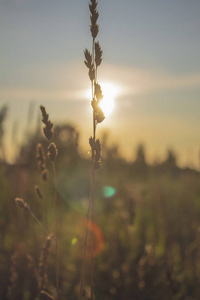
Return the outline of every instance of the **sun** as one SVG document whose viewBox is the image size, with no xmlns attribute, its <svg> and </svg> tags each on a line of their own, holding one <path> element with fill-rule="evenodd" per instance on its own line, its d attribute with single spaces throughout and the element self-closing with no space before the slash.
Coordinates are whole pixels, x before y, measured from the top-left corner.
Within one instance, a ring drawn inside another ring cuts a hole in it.
<svg viewBox="0 0 200 300">
<path fill-rule="evenodd" d="M 99 105 L 103 111 L 106 117 L 110 115 L 113 112 L 115 104 L 115 99 L 118 93 L 118 88 L 115 84 L 108 82 L 102 82 L 101 85 L 103 96 L 103 98 Z"/>
<path fill-rule="evenodd" d="M 120 94 L 120 88 L 115 84 L 111 82 L 107 81 L 103 82 L 101 82 L 100 85 L 102 90 L 103 98 L 99 105 L 103 111 L 103 112 L 106 118 L 108 116 L 113 112 L 115 105 L 115 101 L 116 97 Z M 86 95 L 87 99 L 91 94 L 91 90 L 87 90 L 85 95 Z"/>
</svg>

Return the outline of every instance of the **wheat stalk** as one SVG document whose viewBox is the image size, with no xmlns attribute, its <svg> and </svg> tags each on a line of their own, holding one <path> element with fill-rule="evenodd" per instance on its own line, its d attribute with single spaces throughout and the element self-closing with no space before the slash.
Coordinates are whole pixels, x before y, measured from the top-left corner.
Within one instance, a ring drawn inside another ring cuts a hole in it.
<svg viewBox="0 0 200 300">
<path fill-rule="evenodd" d="M 91 168 L 90 198 L 88 207 L 87 216 L 83 254 L 82 262 L 80 283 L 79 300 L 83 299 L 82 298 L 82 294 L 84 285 L 84 274 L 86 253 L 88 233 L 88 228 L 90 209 L 92 210 L 92 226 L 91 249 L 91 300 L 93 300 L 93 263 L 94 241 L 94 235 L 93 231 L 94 223 L 94 203 L 95 181 L 95 175 L 96 169 L 101 166 L 101 144 L 99 140 L 100 139 L 96 139 L 96 132 L 97 124 L 102 122 L 105 118 L 104 114 L 102 110 L 99 105 L 103 97 L 100 85 L 97 82 L 97 69 L 100 65 L 102 61 L 102 51 L 99 42 L 95 42 L 99 31 L 99 27 L 97 21 L 99 14 L 97 10 L 97 0 L 90 0 L 89 6 L 90 14 L 90 28 L 92 39 L 92 53 L 86 48 L 84 52 L 85 59 L 84 63 L 89 70 L 88 73 L 91 82 L 92 96 L 91 105 L 93 109 L 93 136 L 89 138 L 89 143 L 92 151 Z"/>
<path fill-rule="evenodd" d="M 56 299 L 58 300 L 59 282 L 59 269 L 58 250 L 58 235 L 57 216 L 57 204 L 56 185 L 56 173 L 55 166 L 54 162 L 58 153 L 57 147 L 56 147 L 55 143 L 51 142 L 48 147 L 47 157 L 51 160 L 53 170 L 54 186 L 54 232 L 55 236 L 56 252 Z M 53 124 L 50 120 L 45 107 L 41 105 L 40 107 L 42 114 L 42 122 L 44 123 L 43 132 L 45 136 L 48 140 L 51 140 L 53 136 Z"/>
<path fill-rule="evenodd" d="M 42 229 L 45 234 L 45 235 L 49 236 L 49 234 L 46 229 L 43 225 L 38 219 L 35 215 L 31 210 L 29 205 L 25 202 L 24 201 L 22 198 L 17 198 L 19 197 L 15 198 L 15 202 L 17 206 L 23 209 L 31 215 L 36 222 Z"/>
<path fill-rule="evenodd" d="M 46 287 L 48 279 L 47 274 L 47 262 L 52 239 L 52 235 L 48 235 L 44 243 L 43 247 L 39 264 L 38 269 L 39 281 L 38 286 L 39 284 L 39 291 L 43 291 Z"/>
</svg>

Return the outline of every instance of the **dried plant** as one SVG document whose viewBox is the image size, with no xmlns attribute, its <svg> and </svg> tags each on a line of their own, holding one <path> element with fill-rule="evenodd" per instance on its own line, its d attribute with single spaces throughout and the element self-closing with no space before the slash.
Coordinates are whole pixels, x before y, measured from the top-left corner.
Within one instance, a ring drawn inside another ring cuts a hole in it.
<svg viewBox="0 0 200 300">
<path fill-rule="evenodd" d="M 34 185 L 36 186 L 34 187 L 37 194 L 40 199 L 44 198 L 43 197 L 43 195 L 41 191 L 41 190 L 38 185 Z"/>
<path fill-rule="evenodd" d="M 47 156 L 51 161 L 53 167 L 54 181 L 54 209 L 55 221 L 54 219 L 55 242 L 49 234 L 46 229 L 31 210 L 29 205 L 21 198 L 15 198 L 15 202 L 17 206 L 24 210 L 24 211 L 29 213 L 40 226 L 43 230 L 47 237 L 43 249 L 39 266 L 39 272 L 38 286 L 39 294 L 37 299 L 39 299 L 41 295 L 49 299 L 53 299 L 53 297 L 47 293 L 44 289 L 47 283 L 47 260 L 50 246 L 52 239 L 55 244 L 56 252 L 56 299 L 58 299 L 58 290 L 59 286 L 58 282 L 58 251 L 57 228 L 57 208 L 56 185 L 56 180 L 55 167 L 54 163 L 58 153 L 56 145 L 52 141 L 48 147 Z M 36 150 L 36 155 L 37 163 L 38 167 L 42 173 L 43 180 L 47 179 L 46 156 L 43 149 L 42 145 L 39 143 Z M 53 134 L 53 123 L 49 119 L 49 115 L 48 115 L 44 106 L 40 106 L 42 114 L 42 121 L 45 125 L 43 129 L 44 134 L 48 140 L 52 138 Z M 35 190 L 39 198 L 43 198 L 42 192 L 37 184 Z M 30 259 L 29 261 L 28 261 L 30 266 Z"/>
<path fill-rule="evenodd" d="M 49 120 L 49 116 L 46 111 L 45 107 L 41 105 L 40 107 L 42 114 L 42 122 L 46 125 L 43 128 L 43 132 L 46 138 L 49 140 L 53 137 L 53 123 Z"/>
<path fill-rule="evenodd" d="M 101 64 L 102 60 L 102 50 L 99 43 L 95 41 L 99 31 L 99 27 L 97 21 L 99 14 L 97 10 L 97 0 L 90 0 L 89 6 L 90 14 L 90 28 L 92 39 L 92 53 L 86 48 L 84 52 L 85 59 L 84 63 L 89 70 L 88 73 L 91 84 L 92 94 L 91 105 L 93 109 L 93 136 L 89 138 L 89 142 L 91 149 L 92 154 L 91 163 L 91 174 L 90 197 L 88 209 L 85 235 L 81 273 L 80 283 L 79 300 L 81 300 L 83 291 L 84 283 L 84 274 L 86 253 L 88 233 L 88 229 L 90 210 L 91 208 L 92 214 L 92 228 L 94 227 L 94 193 L 95 189 L 94 185 L 95 179 L 95 172 L 101 165 L 101 144 L 99 139 L 96 139 L 96 132 L 97 124 L 101 123 L 105 118 L 104 114 L 100 106 L 100 102 L 102 101 L 103 97 L 102 91 L 100 86 L 97 81 L 97 72 L 98 68 Z M 94 235 L 92 229 L 91 247 L 91 300 L 93 300 L 93 269 Z"/>
<path fill-rule="evenodd" d="M 49 254 L 49 252 L 52 240 L 52 235 L 48 235 L 44 243 L 42 251 L 38 268 L 39 284 L 39 291 L 43 291 L 46 288 L 48 280 L 47 271 L 47 262 Z"/>
<path fill-rule="evenodd" d="M 18 273 L 17 270 L 19 263 L 20 257 L 19 259 L 19 254 L 15 252 L 12 256 L 11 258 L 10 273 L 10 283 L 8 289 L 7 295 L 8 299 L 13 299 L 17 288 Z"/>
<path fill-rule="evenodd" d="M 30 211 L 30 208 L 28 204 L 24 202 L 24 200 L 20 198 L 15 198 L 15 203 L 21 208 L 22 208 L 26 211 Z"/>
<path fill-rule="evenodd" d="M 104 114 L 100 106 L 103 96 L 101 87 L 97 80 L 97 71 L 102 62 L 102 56 L 103 52 L 98 41 L 96 40 L 99 30 L 97 22 L 99 15 L 97 8 L 97 0 L 90 0 L 89 6 L 90 14 L 90 30 L 92 38 L 92 52 L 85 48 L 84 55 L 85 59 L 84 62 L 88 70 L 88 75 L 91 82 L 91 92 L 92 90 L 91 104 L 93 111 L 93 135 L 89 139 L 89 144 L 91 148 L 91 171 L 90 194 L 85 232 L 85 237 L 83 251 L 83 255 L 80 279 L 80 285 L 79 300 L 83 299 L 82 298 L 84 283 L 84 273 L 86 253 L 90 213 L 91 213 L 91 259 L 91 300 L 93 300 L 93 267 L 94 245 L 94 235 L 93 231 L 94 223 L 94 214 L 95 172 L 101 165 L 101 145 L 100 140 L 96 138 L 96 133 L 97 125 L 101 123 L 105 118 Z M 47 262 L 52 236 L 50 236 L 44 227 L 31 210 L 29 205 L 20 198 L 15 198 L 15 203 L 21 208 L 28 212 L 43 229 L 47 237 L 42 252 L 38 270 L 38 288 L 41 294 L 45 295 L 48 299 L 54 299 L 44 290 L 47 285 Z M 54 230 L 56 254 L 56 299 L 58 299 L 59 283 L 58 256 L 58 241 L 57 218 L 57 207 L 56 184 L 56 177 L 55 162 L 58 152 L 57 148 L 54 142 L 52 142 L 48 145 L 47 156 L 50 160 L 53 168 L 54 182 Z M 40 142 L 37 146 L 37 153 L 36 155 L 38 167 L 41 172 L 43 180 L 47 180 L 48 173 L 46 163 L 46 155 Z M 49 142 L 53 137 L 54 133 L 53 128 L 53 124 L 49 118 L 45 107 L 41 105 L 40 108 L 42 114 L 43 132 Z M 39 198 L 44 198 L 40 189 L 36 184 L 35 190 Z"/>
<path fill-rule="evenodd" d="M 32 297 L 34 297 L 34 299 L 37 294 L 38 286 L 38 280 L 37 273 L 34 262 L 31 256 L 25 254 L 22 248 L 19 250 L 15 250 L 14 254 L 11 257 L 9 274 L 10 272 L 9 284 L 7 292 L 7 296 L 6 299 L 14 300 L 21 299 L 22 299 L 22 295 L 23 295 L 19 288 L 19 284 L 21 284 L 21 281 L 25 274 L 29 274 L 31 282 L 31 286 L 30 289 L 32 292 Z"/>
<path fill-rule="evenodd" d="M 36 298 L 36 300 L 40 299 L 42 294 L 43 294 L 48 298 L 53 299 L 53 297 L 45 291 L 43 290 L 46 288 L 48 280 L 47 271 L 47 262 L 49 254 L 50 247 L 52 242 L 55 244 L 55 242 L 53 238 L 53 235 L 48 233 L 43 225 L 31 210 L 30 207 L 23 199 L 19 198 L 15 198 L 15 202 L 17 206 L 23 209 L 31 215 L 37 223 L 38 223 L 45 233 L 46 237 L 42 250 L 39 264 L 37 269 L 34 262 L 32 257 L 30 255 L 26 255 L 27 263 L 27 264 L 32 271 L 32 273 L 33 277 L 36 282 L 37 285 L 38 295 Z M 12 265 L 11 266 L 11 273 L 10 284 L 8 292 L 8 296 L 12 299 L 12 294 L 16 287 L 17 275 L 15 258 Z"/>
<path fill-rule="evenodd" d="M 36 151 L 36 155 L 37 163 L 38 167 L 41 172 L 42 178 L 44 182 L 46 182 L 48 178 L 48 172 L 46 164 L 46 156 L 44 153 L 43 147 L 41 143 L 38 143 L 37 146 Z M 44 223 L 47 228 L 47 200 L 45 196 L 44 198 L 43 207 L 43 209 Z M 37 194 L 40 199 L 43 198 L 43 196 L 39 187 L 36 184 L 35 189 Z"/>
<path fill-rule="evenodd" d="M 49 299 L 54 300 L 54 297 L 45 291 L 41 291 L 40 294 L 45 296 L 47 298 L 44 298 L 48 300 Z"/>
<path fill-rule="evenodd" d="M 45 181 L 47 180 L 48 172 L 46 165 L 46 159 L 44 153 L 43 147 L 42 147 L 41 143 L 38 143 L 36 150 L 36 155 L 38 167 L 40 170 L 42 175 L 42 179 Z"/>
<path fill-rule="evenodd" d="M 53 170 L 54 182 L 54 230 L 56 249 L 56 290 L 57 298 L 58 300 L 59 281 L 58 252 L 58 238 L 57 219 L 57 204 L 56 185 L 56 177 L 55 160 L 58 153 L 57 147 L 56 147 L 55 143 L 51 142 L 48 147 L 47 157 L 51 160 Z M 45 107 L 41 105 L 40 107 L 42 115 L 42 122 L 44 123 L 43 132 L 46 138 L 49 140 L 53 137 L 53 124 L 50 120 Z"/>
<path fill-rule="evenodd" d="M 54 143 L 50 143 L 48 147 L 47 157 L 53 162 L 54 162 L 58 153 L 58 151 L 56 145 Z"/>
<path fill-rule="evenodd" d="M 45 235 L 49 236 L 49 234 L 46 229 L 43 225 L 38 219 L 35 215 L 31 210 L 29 205 L 25 202 L 24 201 L 22 198 L 15 198 L 15 202 L 17 206 L 23 209 L 31 215 L 36 222 L 42 229 L 44 231 Z"/>
<path fill-rule="evenodd" d="M 44 299 L 44 294 L 46 299 L 55 299 L 43 289 L 47 289 L 48 280 L 47 269 L 48 259 L 50 251 L 50 247 L 53 240 L 51 235 L 46 237 L 41 253 L 39 263 L 37 268 L 34 260 L 31 255 L 16 251 L 11 258 L 10 275 L 10 283 L 8 288 L 7 295 L 8 299 L 19 299 L 20 294 L 18 294 L 19 286 L 19 282 L 22 276 L 21 267 L 24 263 L 25 271 L 24 269 L 25 274 L 28 272 L 31 279 L 31 285 L 30 290 L 32 290 L 33 294 L 31 294 L 32 298 L 34 297 L 35 300 Z"/>
<path fill-rule="evenodd" d="M 38 274 L 36 266 L 34 261 L 31 255 L 27 254 L 26 257 L 27 263 L 30 270 L 31 268 L 31 272 L 34 278 L 37 283 L 38 286 Z"/>
</svg>

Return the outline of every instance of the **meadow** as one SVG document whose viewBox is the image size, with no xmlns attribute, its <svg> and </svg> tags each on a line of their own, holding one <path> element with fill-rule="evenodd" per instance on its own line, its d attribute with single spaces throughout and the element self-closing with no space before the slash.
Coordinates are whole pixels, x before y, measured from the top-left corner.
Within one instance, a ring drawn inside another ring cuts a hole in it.
<svg viewBox="0 0 200 300">
<path fill-rule="evenodd" d="M 102 139 L 103 147 L 103 165 L 97 172 L 95 187 L 94 258 L 94 294 L 96 299 L 199 299 L 200 295 L 199 285 L 200 275 L 199 267 L 200 257 L 200 173 L 191 169 L 180 169 L 176 164 L 176 159 L 172 152 L 168 153 L 165 161 L 159 164 L 150 165 L 146 163 L 144 148 L 140 145 L 137 150 L 135 161 L 127 163 L 119 154 L 116 147 L 108 146 L 106 135 Z M 14 164 L 10 165 L 2 159 L 0 166 L 0 188 L 1 192 L 0 223 L 1 229 L 0 270 L 1 278 L 0 299 L 35 299 L 38 294 L 38 268 L 46 235 L 42 228 L 27 211 L 19 208 L 13 199 L 20 196 L 30 207 L 32 212 L 45 227 L 50 234 L 54 231 L 53 176 L 50 162 L 46 161 L 48 172 L 47 180 L 43 180 L 41 172 L 37 166 L 36 149 L 39 142 L 46 149 L 48 144 L 40 132 L 35 132 L 21 147 L 21 151 Z M 80 156 L 79 135 L 75 128 L 65 124 L 55 128 L 54 140 L 59 152 L 55 163 L 57 176 L 56 185 L 58 201 L 58 212 L 59 289 L 60 299 L 77 299 L 78 295 L 86 216 L 90 186 L 90 161 Z M 51 295 L 55 295 L 55 246 L 52 242 L 49 251 L 48 259 L 46 263 L 46 279 L 45 288 Z M 86 256 L 84 299 L 89 299 L 90 287 L 90 249 L 88 244 Z M 37 184 L 43 196 L 39 198 L 35 188 Z M 89 226 L 89 238 L 91 234 L 91 226 Z M 47 295 L 43 295 L 43 299 L 48 299 Z"/>
<path fill-rule="evenodd" d="M 27 130 L 23 143 L 17 144 L 14 134 L 10 147 L 18 149 L 15 153 L 15 158 L 12 163 L 7 162 L 5 145 L 6 135 L 4 128 L 7 116 L 7 107 L 3 105 L 0 109 L 0 230 L 1 234 L 0 253 L 0 299 L 21 300 L 35 299 L 76 300 L 152 300 L 196 300 L 200 298 L 200 172 L 190 167 L 181 168 L 177 163 L 178 158 L 172 150 L 166 151 L 165 159 L 149 164 L 145 147 L 140 143 L 135 150 L 135 158 L 128 161 L 120 154 L 120 135 L 115 144 L 110 144 L 110 132 L 97 136 L 97 127 L 103 122 L 110 107 L 102 106 L 103 94 L 97 77 L 103 54 L 100 44 L 96 39 L 99 32 L 97 0 L 90 0 L 89 6 L 90 16 L 91 50 L 84 49 L 84 62 L 87 69 L 91 88 L 90 102 L 92 109 L 92 136 L 88 138 L 88 157 L 84 156 L 80 144 L 80 132 L 73 126 L 67 123 L 55 124 L 50 121 L 55 117 L 48 114 L 48 107 L 40 106 L 40 116 L 34 130 Z M 128 126 L 126 132 L 129 136 L 132 128 Z"/>
</svg>

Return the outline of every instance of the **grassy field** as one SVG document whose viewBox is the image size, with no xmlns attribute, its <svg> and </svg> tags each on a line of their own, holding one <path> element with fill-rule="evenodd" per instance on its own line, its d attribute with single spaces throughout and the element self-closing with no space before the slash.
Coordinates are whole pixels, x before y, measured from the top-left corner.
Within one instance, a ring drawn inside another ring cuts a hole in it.
<svg viewBox="0 0 200 300">
<path fill-rule="evenodd" d="M 91 44 L 89 48 L 84 50 L 84 62 L 89 76 L 88 81 L 91 87 L 88 105 L 92 106 L 92 122 L 91 126 L 92 136 L 88 138 L 88 158 L 84 157 L 79 142 L 80 134 L 75 127 L 65 124 L 58 126 L 52 123 L 44 106 L 40 106 L 42 117 L 38 122 L 36 133 L 31 129 L 30 120 L 34 109 L 30 106 L 23 143 L 18 142 L 16 136 L 18 125 L 14 122 L 11 146 L 16 157 L 11 165 L 6 159 L 4 123 L 7 115 L 6 105 L 0 109 L 0 265 L 0 299 L 21 300 L 35 299 L 76 300 L 193 300 L 200 299 L 200 173 L 196 170 L 178 167 L 176 154 L 170 149 L 165 160 L 151 165 L 147 163 L 144 145 L 138 145 L 134 161 L 127 162 L 120 154 L 118 145 L 110 145 L 109 135 L 105 135 L 99 140 L 97 128 L 112 110 L 114 106 L 114 97 L 117 90 L 111 91 L 112 84 L 108 86 L 107 102 L 103 104 L 103 90 L 98 81 L 99 68 L 103 58 L 103 51 L 98 40 L 99 27 L 98 22 L 99 13 L 96 0 L 90 0 L 89 5 Z M 181 81 L 170 75 L 167 86 L 176 87 L 189 87 L 195 86 L 199 77 L 190 75 L 180 77 Z M 131 106 L 135 105 L 133 100 L 130 106 L 125 103 L 129 117 L 124 135 L 133 139 L 131 120 L 137 116 L 137 109 L 132 116 Z M 133 98 L 137 94 L 137 77 L 128 74 Z M 184 126 L 176 116 L 175 122 L 182 131 L 186 130 L 190 134 L 192 130 L 185 127 L 185 118 L 183 114 Z M 49 68 L 45 66 L 43 72 L 38 71 L 37 77 L 44 73 L 45 81 Z M 159 123 L 164 120 L 166 103 L 162 108 Z M 171 135 L 170 128 L 176 131 L 171 122 L 166 137 Z M 119 115 L 117 133 L 122 122 L 121 115 L 123 111 Z M 79 25 L 78 11 L 82 11 L 77 4 L 76 18 Z M 51 89 L 47 88 L 49 96 L 56 87 L 52 84 Z M 113 30 L 118 34 L 122 22 Z M 74 76 L 77 84 L 80 78 L 78 73 Z M 45 84 L 43 80 L 39 90 L 43 91 Z M 59 89 L 59 93 L 65 93 L 68 88 Z M 109 16 L 110 24 L 115 16 L 113 8 L 113 16 Z M 75 112 L 81 111 L 80 101 Z M 19 79 L 24 68 L 20 66 Z M 145 84 L 141 83 L 141 90 L 145 89 Z M 158 90 L 167 88 L 161 84 Z M 71 37 L 78 40 L 77 33 Z M 6 88 L 5 94 L 13 91 Z M 116 142 L 120 144 L 120 133 Z M 147 83 L 147 91 L 152 89 Z M 135 131 L 141 126 L 133 126 Z M 159 132 L 155 129 L 154 136 Z M 126 45 L 125 52 L 130 46 Z M 125 55 L 119 51 L 121 57 Z M 19 91 L 24 95 L 23 89 Z M 37 97 L 37 93 L 31 97 Z M 143 118 L 149 117 L 144 114 Z"/>
<path fill-rule="evenodd" d="M 95 194 L 95 225 L 93 230 L 95 239 L 94 252 L 94 294 L 96 299 L 199 299 L 200 295 L 199 281 L 200 275 L 200 175 L 197 171 L 177 168 L 173 153 L 169 153 L 168 159 L 161 164 L 150 166 L 145 162 L 145 154 L 143 148 L 139 147 L 135 162 L 128 163 L 121 158 L 115 148 L 110 147 L 104 142 L 103 149 L 103 167 L 97 171 Z M 1 237 L 0 250 L 0 299 L 35 299 L 38 293 L 38 280 L 39 264 L 43 246 L 46 236 L 42 228 L 32 217 L 29 213 L 16 206 L 14 199 L 20 196 L 29 205 L 31 210 L 49 233 L 54 231 L 53 177 L 50 163 L 47 160 L 48 178 L 45 182 L 37 166 L 36 151 L 37 143 L 41 142 L 46 150 L 46 141 L 40 136 L 34 136 L 23 146 L 15 164 L 11 165 L 2 160 L 0 166 L 0 185 L 1 195 L 0 218 Z M 55 128 L 55 140 L 59 154 L 56 161 L 56 170 L 57 176 L 56 185 L 58 201 L 58 239 L 60 294 L 60 299 L 77 299 L 79 291 L 79 284 L 86 217 L 89 195 L 90 162 L 79 155 L 80 151 L 78 143 L 78 132 L 72 127 L 66 125 L 61 128 Z M 55 246 L 52 241 L 45 270 L 48 276 L 45 286 L 45 290 L 55 296 Z M 89 299 L 90 274 L 90 250 L 88 245 L 86 257 L 84 299 Z M 39 186 L 43 195 L 41 200 L 37 195 L 34 186 Z M 89 239 L 91 231 L 91 226 L 89 226 Z M 42 295 L 44 299 L 49 297 Z"/>
</svg>

